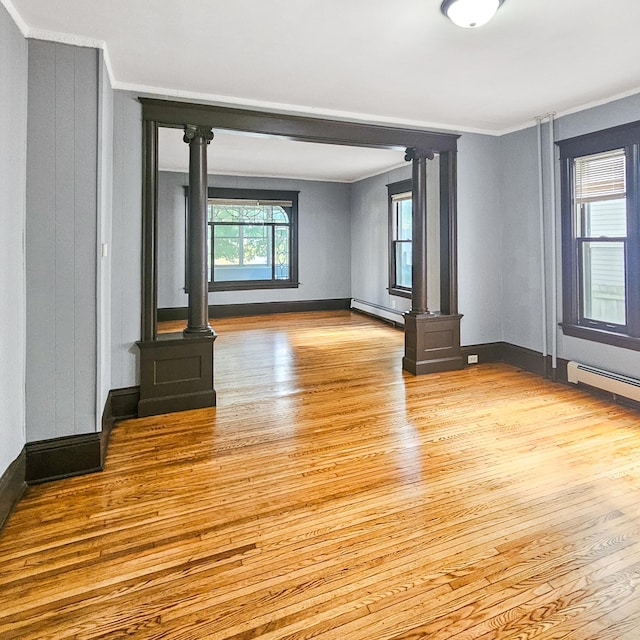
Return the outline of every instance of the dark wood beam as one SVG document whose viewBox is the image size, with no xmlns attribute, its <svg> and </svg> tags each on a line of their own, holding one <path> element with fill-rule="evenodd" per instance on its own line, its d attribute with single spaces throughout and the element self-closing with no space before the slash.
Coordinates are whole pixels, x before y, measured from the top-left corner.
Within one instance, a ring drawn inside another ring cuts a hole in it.
<svg viewBox="0 0 640 640">
<path fill-rule="evenodd" d="M 156 121 L 163 126 L 181 128 L 187 123 L 212 128 L 275 135 L 297 141 L 402 150 L 408 147 L 428 148 L 442 151 L 456 148 L 458 135 L 395 127 L 283 114 L 272 113 L 174 101 L 140 98 L 143 108 L 143 119 Z"/>
</svg>

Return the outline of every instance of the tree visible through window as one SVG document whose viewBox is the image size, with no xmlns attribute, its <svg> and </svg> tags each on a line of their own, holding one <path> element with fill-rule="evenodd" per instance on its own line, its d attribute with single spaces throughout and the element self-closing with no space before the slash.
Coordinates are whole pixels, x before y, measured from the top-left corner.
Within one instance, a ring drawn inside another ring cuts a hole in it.
<svg viewBox="0 0 640 640">
<path fill-rule="evenodd" d="M 208 244 L 209 290 L 224 290 L 293 287 L 298 287 L 297 222 L 298 192 L 220 188 L 208 188 Z"/>
<path fill-rule="evenodd" d="M 247 281 L 289 280 L 291 256 L 290 247 L 290 220 L 291 202 L 226 200 L 213 198 L 208 201 L 208 217 L 210 232 L 210 251 L 209 262 L 212 271 L 210 280 L 214 282 Z"/>
</svg>

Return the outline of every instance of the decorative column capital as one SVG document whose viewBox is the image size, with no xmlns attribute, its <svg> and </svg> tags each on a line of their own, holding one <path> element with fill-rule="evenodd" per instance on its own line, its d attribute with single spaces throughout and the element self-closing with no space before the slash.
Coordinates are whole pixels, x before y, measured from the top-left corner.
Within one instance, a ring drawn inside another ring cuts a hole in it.
<svg viewBox="0 0 640 640">
<path fill-rule="evenodd" d="M 202 138 L 208 145 L 214 137 L 211 127 L 191 125 L 184 125 L 184 132 L 183 141 L 189 145 L 196 137 Z"/>
<path fill-rule="evenodd" d="M 407 147 L 405 153 L 405 161 L 411 161 L 421 159 L 427 159 L 431 160 L 435 157 L 435 152 L 430 149 L 424 149 L 417 147 Z"/>
</svg>

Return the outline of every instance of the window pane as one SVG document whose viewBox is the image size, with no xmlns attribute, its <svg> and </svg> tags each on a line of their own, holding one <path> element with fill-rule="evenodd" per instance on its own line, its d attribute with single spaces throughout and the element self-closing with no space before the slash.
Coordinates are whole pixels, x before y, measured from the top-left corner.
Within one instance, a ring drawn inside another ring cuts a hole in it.
<svg viewBox="0 0 640 640">
<path fill-rule="evenodd" d="M 244 231 L 243 250 L 243 265 L 269 265 L 271 254 L 270 244 L 271 238 L 271 227 L 261 226 L 247 226 L 242 230 Z M 256 279 L 271 279 L 271 271 L 269 267 L 266 274 L 264 269 L 260 272 L 256 271 Z"/>
<path fill-rule="evenodd" d="M 241 217 L 241 212 L 239 207 L 227 206 L 219 206 L 210 204 L 208 208 L 209 216 L 209 220 L 215 222 L 237 222 Z"/>
<path fill-rule="evenodd" d="M 219 238 L 221 237 L 238 238 L 240 234 L 239 231 L 239 226 L 235 225 L 215 225 L 215 236 Z"/>
<path fill-rule="evenodd" d="M 214 244 L 214 265 L 227 265 L 240 264 L 240 243 L 239 238 L 218 237 L 218 229 L 216 228 L 215 232 L 216 234 Z"/>
<path fill-rule="evenodd" d="M 217 222 L 235 222 L 251 224 L 276 222 L 283 223 L 289 223 L 289 216 L 285 208 L 290 208 L 292 204 L 290 201 L 269 201 L 263 202 L 236 200 L 208 199 L 209 220 Z"/>
<path fill-rule="evenodd" d="M 582 243 L 583 310 L 583 316 L 588 319 L 600 322 L 622 325 L 626 325 L 625 253 L 623 242 L 605 242 L 591 241 Z"/>
<path fill-rule="evenodd" d="M 280 227 L 275 227 L 275 253 L 274 257 L 275 261 L 274 276 L 276 280 L 285 280 L 289 278 L 290 252 L 289 231 L 289 227 Z"/>
<path fill-rule="evenodd" d="M 621 238 L 626 237 L 627 233 L 626 210 L 626 197 L 621 199 L 597 201 L 587 203 L 583 205 L 584 216 L 583 223 L 584 225 L 583 236 L 588 237 L 616 237 Z"/>
<path fill-rule="evenodd" d="M 278 281 L 277 286 L 287 286 L 297 265 L 297 256 L 291 256 L 295 244 L 292 240 L 297 212 L 297 192 L 273 192 L 274 198 L 265 200 L 259 199 L 263 192 L 228 189 L 229 194 L 222 198 L 208 198 L 209 235 L 208 242 L 208 255 L 210 270 L 210 288 L 214 291 L 216 282 L 226 284 L 219 289 L 252 288 L 251 281 L 256 283 L 255 288 L 259 288 L 270 282 Z M 236 287 L 226 285 L 234 282 L 246 284 Z M 236 190 L 241 197 L 232 197 Z"/>
<path fill-rule="evenodd" d="M 412 284 L 412 243 L 409 241 L 395 242 L 395 266 L 396 270 L 395 277 L 395 283 L 397 287 L 411 288 Z"/>
<path fill-rule="evenodd" d="M 398 217 L 397 222 L 397 240 L 412 240 L 412 201 L 410 198 L 397 201 L 397 213 Z"/>
</svg>

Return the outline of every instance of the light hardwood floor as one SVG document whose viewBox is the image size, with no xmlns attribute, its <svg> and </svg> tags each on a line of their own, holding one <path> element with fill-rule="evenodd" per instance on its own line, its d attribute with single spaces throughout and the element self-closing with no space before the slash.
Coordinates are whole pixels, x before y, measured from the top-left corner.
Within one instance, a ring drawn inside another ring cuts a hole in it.
<svg viewBox="0 0 640 640">
<path fill-rule="evenodd" d="M 217 408 L 123 422 L 114 429 L 105 472 L 30 488 L 0 535 L 0 638 L 91 638 L 391 640 L 443 639 L 639 640 L 640 634 L 640 414 L 504 365 L 479 365 L 460 372 L 413 377 L 401 371 L 402 332 L 356 314 L 331 312 L 212 321 L 219 335 L 216 345 Z"/>
</svg>

